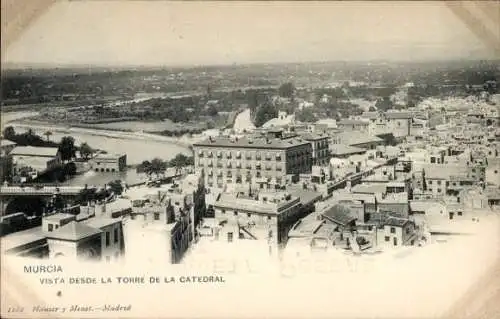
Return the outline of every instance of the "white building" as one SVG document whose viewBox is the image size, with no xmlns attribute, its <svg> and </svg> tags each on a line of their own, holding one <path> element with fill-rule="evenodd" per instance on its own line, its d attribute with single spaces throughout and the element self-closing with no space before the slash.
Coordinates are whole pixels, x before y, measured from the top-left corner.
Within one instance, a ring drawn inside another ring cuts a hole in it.
<svg viewBox="0 0 500 319">
<path fill-rule="evenodd" d="M 122 171 L 126 169 L 127 162 L 127 158 L 126 154 L 97 154 L 91 161 L 91 166 L 93 171 L 100 172 L 117 172 Z"/>
<path fill-rule="evenodd" d="M 52 170 L 60 166 L 61 164 L 61 157 L 58 148 L 44 147 L 20 146 L 16 146 L 10 153 L 13 163 L 13 175 L 18 175 L 21 170 L 27 170 L 34 179 L 39 175 Z"/>
</svg>

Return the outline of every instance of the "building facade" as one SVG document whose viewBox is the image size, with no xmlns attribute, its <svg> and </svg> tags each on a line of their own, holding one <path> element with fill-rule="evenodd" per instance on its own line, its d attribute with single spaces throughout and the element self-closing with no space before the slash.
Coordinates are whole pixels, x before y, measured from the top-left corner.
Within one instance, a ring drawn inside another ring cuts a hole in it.
<svg viewBox="0 0 500 319">
<path fill-rule="evenodd" d="M 271 246 L 278 247 L 283 247 L 286 243 L 289 231 L 297 221 L 309 213 L 309 207 L 304 207 L 301 203 L 300 198 L 279 190 L 278 192 L 261 192 L 255 196 L 251 196 L 240 194 L 223 193 L 214 205 L 215 219 L 218 225 L 214 231 L 216 239 L 231 242 L 239 239 L 262 240 L 267 241 Z"/>
<path fill-rule="evenodd" d="M 302 173 L 310 173 L 312 168 L 312 143 L 299 138 L 251 138 L 217 139 L 211 138 L 204 142 L 193 144 L 196 170 L 204 172 L 206 186 L 210 188 L 223 188 L 228 184 L 258 184 L 265 182 L 269 185 L 283 185 L 287 179 Z"/>
<path fill-rule="evenodd" d="M 330 157 L 329 144 L 330 137 L 326 134 L 322 135 L 312 134 L 305 133 L 300 136 L 305 140 L 310 142 L 312 147 L 312 157 L 313 165 L 324 166 L 328 165 Z"/>
<path fill-rule="evenodd" d="M 126 154 L 97 154 L 91 161 L 91 169 L 97 172 L 119 172 L 125 170 L 127 165 L 127 158 Z"/>
</svg>

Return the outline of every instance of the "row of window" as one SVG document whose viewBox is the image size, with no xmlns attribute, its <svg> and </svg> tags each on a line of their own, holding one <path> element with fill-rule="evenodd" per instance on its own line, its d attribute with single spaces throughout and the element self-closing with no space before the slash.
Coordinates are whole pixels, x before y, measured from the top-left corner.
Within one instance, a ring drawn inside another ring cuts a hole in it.
<svg viewBox="0 0 500 319">
<path fill-rule="evenodd" d="M 240 162 L 233 164 L 231 162 L 227 162 L 224 166 L 224 164 L 219 162 L 215 166 L 218 168 L 235 168 L 240 169 L 242 168 L 250 170 L 253 169 L 260 170 L 264 168 L 264 169 L 269 171 L 271 170 L 282 171 L 284 166 L 280 165 L 272 165 L 268 164 L 263 166 L 262 164 L 258 163 L 254 165 L 248 163 L 243 166 Z M 214 167 L 214 166 L 213 162 L 208 162 L 206 165 L 208 167 Z M 198 166 L 200 167 L 204 167 L 205 163 L 199 161 Z M 229 170 L 228 173 L 230 172 Z"/>
<path fill-rule="evenodd" d="M 462 182 L 452 182 L 446 181 L 445 185 L 448 186 L 452 185 L 453 186 L 459 186 L 459 185 L 461 186 L 465 184 Z M 442 181 L 439 180 L 437 181 L 436 182 L 437 185 L 442 185 Z M 429 185 L 433 185 L 433 181 L 431 180 L 429 180 L 427 184 Z"/>
<path fill-rule="evenodd" d="M 241 175 L 236 175 L 234 179 L 236 183 L 242 183 L 243 181 L 248 182 L 252 181 L 252 177 L 250 175 L 246 175 L 244 179 Z M 233 179 L 233 174 L 229 174 L 225 176 L 228 183 L 232 183 Z M 219 173 L 216 177 L 217 183 L 219 183 L 223 181 L 223 175 Z M 210 184 L 213 184 L 213 174 L 209 174 L 207 178 L 207 182 Z M 275 177 L 274 180 L 275 180 L 277 184 L 281 184 L 282 180 L 283 179 L 279 177 Z M 255 175 L 256 178 L 261 178 L 263 177 L 261 173 L 257 172 Z M 271 176 L 265 176 L 265 178 L 269 179 L 273 179 L 272 178 Z"/>
<path fill-rule="evenodd" d="M 198 157 L 206 157 L 211 158 L 215 157 L 220 158 L 232 159 L 233 157 L 239 159 L 243 158 L 250 159 L 255 158 L 259 161 L 263 157 L 267 160 L 271 160 L 274 159 L 280 162 L 282 158 L 282 154 L 267 153 L 262 156 L 261 152 L 256 152 L 253 154 L 249 152 L 245 152 L 244 157 L 241 151 L 232 152 L 230 151 L 217 151 L 217 152 L 207 151 L 200 150 L 198 153 Z"/>
<path fill-rule="evenodd" d="M 284 158 L 282 153 L 266 153 L 258 151 L 254 152 L 244 152 L 244 154 L 240 151 L 233 152 L 229 151 L 215 151 L 217 152 L 209 151 L 205 151 L 201 150 L 197 152 L 199 158 L 207 157 L 208 158 L 212 158 L 216 157 L 220 159 L 224 158 L 227 159 L 231 159 L 233 158 L 240 159 L 244 158 L 248 160 L 262 160 L 262 158 L 269 161 L 273 160 L 280 161 Z M 306 150 L 297 150 L 299 151 L 287 153 L 287 158 L 292 159 L 301 157 L 311 155 L 311 152 Z"/>
</svg>

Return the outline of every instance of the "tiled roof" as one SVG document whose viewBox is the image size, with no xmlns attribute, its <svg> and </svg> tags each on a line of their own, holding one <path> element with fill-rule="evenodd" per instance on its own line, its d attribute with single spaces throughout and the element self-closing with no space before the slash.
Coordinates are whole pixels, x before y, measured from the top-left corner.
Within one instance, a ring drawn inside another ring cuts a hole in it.
<svg viewBox="0 0 500 319">
<path fill-rule="evenodd" d="M 351 145 L 349 146 L 355 145 L 373 142 L 380 142 L 384 140 L 380 138 L 375 136 L 371 136 L 365 133 L 357 132 L 343 132 L 339 134 L 336 136 L 340 138 L 342 143 L 344 144 Z"/>
<path fill-rule="evenodd" d="M 361 116 L 364 118 L 371 119 L 375 119 L 379 117 L 379 112 L 364 112 Z"/>
<path fill-rule="evenodd" d="M 42 147 L 22 146 L 17 146 L 12 150 L 11 155 L 19 155 L 32 156 L 36 156 L 55 157 L 56 156 L 58 152 L 58 148 L 46 147 Z"/>
<path fill-rule="evenodd" d="M 390 226 L 402 227 L 411 221 L 407 219 L 392 217 L 390 217 L 386 219 L 385 220 L 384 224 Z"/>
<path fill-rule="evenodd" d="M 343 144 L 335 144 L 331 146 L 331 150 L 330 154 L 333 156 L 338 155 L 346 155 L 351 154 L 362 153 L 366 152 L 366 150 L 361 148 L 354 147 Z"/>
<path fill-rule="evenodd" d="M 121 221 L 118 219 L 106 218 L 98 217 L 94 217 L 85 221 L 84 224 L 89 227 L 97 229 L 101 229 L 104 227 L 114 224 L 118 223 Z"/>
<path fill-rule="evenodd" d="M 40 241 L 45 239 L 46 237 L 42 230 L 41 226 L 36 227 L 25 230 L 12 233 L 2 237 L 0 241 L 1 250 L 2 252 L 22 246 L 27 245 L 34 242 Z"/>
<path fill-rule="evenodd" d="M 244 137 L 239 139 L 219 138 L 210 139 L 197 143 L 192 144 L 195 147 L 199 146 L 206 147 L 211 147 L 242 148 L 273 149 L 285 149 L 294 147 L 302 145 L 310 144 L 309 142 L 300 138 L 288 138 L 286 139 L 270 138 L 266 140 L 266 138 L 259 138 L 251 139 Z"/>
<path fill-rule="evenodd" d="M 315 140 L 328 139 L 329 137 L 328 135 L 308 133 L 302 133 L 304 134 L 300 134 L 300 138 L 301 137 L 305 140 L 312 141 L 310 140 Z"/>
<path fill-rule="evenodd" d="M 73 221 L 69 223 L 52 232 L 47 235 L 47 238 L 52 239 L 56 239 L 72 241 L 76 241 L 98 234 L 102 232 L 101 230 L 85 225 L 85 224 Z"/>
<path fill-rule="evenodd" d="M 391 119 L 408 119 L 413 117 L 411 113 L 407 112 L 386 112 L 385 115 L 386 118 Z"/>
<path fill-rule="evenodd" d="M 374 194 L 381 193 L 385 193 L 386 189 L 386 184 L 384 183 L 373 183 L 367 184 L 369 183 L 365 183 L 356 185 L 352 188 L 352 193 Z"/>
<path fill-rule="evenodd" d="M 466 177 L 468 169 L 467 169 L 466 165 L 441 164 L 426 164 L 421 166 L 424 171 L 426 179 L 444 179 L 446 180 L 451 179 L 451 176 L 458 177 L 456 176 Z"/>
<path fill-rule="evenodd" d="M 351 215 L 350 210 L 349 208 L 343 205 L 337 204 L 332 207 L 326 210 L 322 215 L 327 219 L 335 223 L 342 225 L 346 225 L 356 220 L 357 218 Z"/>
</svg>

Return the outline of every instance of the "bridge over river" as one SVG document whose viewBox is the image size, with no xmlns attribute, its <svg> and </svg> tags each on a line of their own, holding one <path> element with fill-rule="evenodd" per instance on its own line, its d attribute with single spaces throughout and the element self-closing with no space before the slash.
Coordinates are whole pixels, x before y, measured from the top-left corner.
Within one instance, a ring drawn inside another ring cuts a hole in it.
<svg viewBox="0 0 500 319">
<path fill-rule="evenodd" d="M 15 202 L 25 202 L 26 204 L 31 203 L 31 205 L 45 206 L 50 199 L 57 193 L 66 198 L 73 198 L 77 196 L 85 186 L 58 186 L 36 185 L 28 186 L 6 185 L 2 185 L 0 188 L 0 216 L 2 216 L 11 213 L 15 213 L 18 211 L 9 211 L 9 206 Z"/>
</svg>

